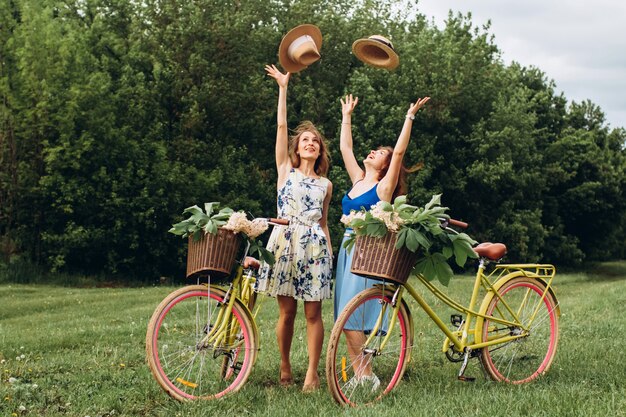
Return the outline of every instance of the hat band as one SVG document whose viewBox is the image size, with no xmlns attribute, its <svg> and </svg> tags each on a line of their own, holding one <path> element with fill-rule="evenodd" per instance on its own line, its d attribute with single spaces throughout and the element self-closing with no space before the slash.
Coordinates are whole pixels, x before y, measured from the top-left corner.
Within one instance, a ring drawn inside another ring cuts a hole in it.
<svg viewBox="0 0 626 417">
<path fill-rule="evenodd" d="M 368 39 L 373 40 L 383 44 L 384 45 L 390 48 L 395 52 L 395 50 L 393 46 L 390 42 L 387 42 L 381 39 L 375 38 L 370 38 Z"/>
<path fill-rule="evenodd" d="M 310 35 L 303 35 L 294 40 L 290 45 L 288 49 L 288 52 L 289 56 L 293 57 L 295 53 L 296 50 L 306 43 L 311 42 L 315 43 L 313 39 Z"/>
</svg>

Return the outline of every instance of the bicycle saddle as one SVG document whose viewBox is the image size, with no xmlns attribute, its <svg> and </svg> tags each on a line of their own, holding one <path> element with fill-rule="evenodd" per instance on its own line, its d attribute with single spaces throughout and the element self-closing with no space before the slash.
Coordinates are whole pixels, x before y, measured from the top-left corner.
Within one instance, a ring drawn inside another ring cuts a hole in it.
<svg viewBox="0 0 626 417">
<path fill-rule="evenodd" d="M 507 253 L 507 249 L 505 245 L 501 243 L 483 242 L 473 248 L 474 252 L 480 256 L 494 261 L 499 259 L 503 257 Z"/>
</svg>

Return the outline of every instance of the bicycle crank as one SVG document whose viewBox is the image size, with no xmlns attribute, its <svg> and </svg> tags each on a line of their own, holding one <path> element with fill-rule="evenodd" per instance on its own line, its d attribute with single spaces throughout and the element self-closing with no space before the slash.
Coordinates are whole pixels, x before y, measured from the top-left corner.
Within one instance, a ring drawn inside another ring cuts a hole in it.
<svg viewBox="0 0 626 417">
<path fill-rule="evenodd" d="M 466 382 L 473 382 L 475 381 L 475 377 L 465 376 L 465 373 L 467 366 L 470 357 L 474 357 L 476 355 L 472 355 L 472 350 L 469 348 L 467 348 L 465 353 L 463 356 L 463 362 L 461 366 L 461 368 L 458 375 L 458 379 L 461 381 Z"/>
</svg>

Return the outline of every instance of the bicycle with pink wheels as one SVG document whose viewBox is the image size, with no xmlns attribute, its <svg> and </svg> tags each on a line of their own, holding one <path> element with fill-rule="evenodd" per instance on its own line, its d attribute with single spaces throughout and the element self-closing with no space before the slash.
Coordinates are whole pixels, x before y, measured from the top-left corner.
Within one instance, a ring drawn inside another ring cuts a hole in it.
<svg viewBox="0 0 626 417">
<path fill-rule="evenodd" d="M 147 360 L 152 373 L 158 383 L 169 395 L 178 400 L 207 400 L 216 399 L 238 391 L 247 381 L 257 356 L 260 340 L 255 318 L 258 311 L 256 304 L 256 294 L 253 290 L 259 263 L 256 259 L 247 256 L 250 247 L 248 243 L 240 259 L 232 269 L 229 285 L 225 287 L 213 284 L 199 284 L 186 286 L 170 293 L 156 308 L 149 322 L 146 337 Z M 289 221 L 278 219 L 266 219 L 270 225 L 286 225 Z M 202 278 L 210 283 L 210 276 Z"/>
<path fill-rule="evenodd" d="M 494 380 L 515 384 L 527 383 L 546 373 L 555 358 L 558 340 L 560 308 L 552 284 L 556 271 L 552 264 L 497 264 L 506 252 L 506 246 L 500 243 L 483 243 L 473 248 L 480 258 L 468 306 L 456 301 L 425 277 L 417 274 L 418 284 L 460 314 L 451 315 L 451 326 L 447 325 L 409 282 L 384 281 L 356 295 L 344 308 L 333 327 L 327 350 L 326 373 L 329 390 L 339 404 L 351 406 L 372 403 L 391 391 L 400 381 L 411 358 L 414 332 L 410 308 L 403 297 L 407 294 L 412 297 L 445 335 L 442 351 L 450 361 L 461 363 L 458 379 L 466 381 L 474 380 L 464 374 L 469 360 L 475 358 L 479 360 L 487 374 Z M 452 225 L 467 226 L 451 219 L 442 226 Z M 496 265 L 488 273 L 486 267 L 492 263 Z"/>
</svg>

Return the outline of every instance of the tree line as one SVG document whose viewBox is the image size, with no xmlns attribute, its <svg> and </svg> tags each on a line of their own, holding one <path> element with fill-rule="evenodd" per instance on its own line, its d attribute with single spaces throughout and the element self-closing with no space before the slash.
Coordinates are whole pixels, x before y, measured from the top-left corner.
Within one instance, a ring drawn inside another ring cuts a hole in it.
<svg viewBox="0 0 626 417">
<path fill-rule="evenodd" d="M 327 137 L 333 164 L 329 175 L 335 190 L 329 221 L 335 248 L 341 239 L 340 199 L 351 184 L 342 166 L 338 143 L 341 118 L 339 98 L 349 92 L 360 98 L 353 118 L 355 153 L 364 157 L 371 148 L 395 143 L 410 101 L 428 95 L 432 99 L 416 118 L 406 160 L 410 164 L 424 163 L 422 169 L 409 177 L 409 201 L 419 205 L 438 192 L 453 217 L 470 222 L 468 233 L 478 240 L 506 242 L 511 262 L 553 262 L 561 266 L 624 257 L 626 232 L 626 130 L 608 126 L 601 108 L 589 101 L 570 103 L 540 69 L 515 63 L 506 66 L 488 26 L 475 27 L 469 15 L 451 14 L 442 30 L 420 13 L 418 1 L 384 2 L 365 0 L 275 0 L 259 2 L 232 0 L 3 0 L 0 9 L 0 252 L 4 266 L 26 261 L 59 271 L 126 276 L 144 280 L 183 273 L 185 243 L 166 232 L 188 206 L 214 201 L 264 217 L 276 212 L 274 148 L 277 88 L 263 73 L 265 63 L 276 63 L 281 36 L 300 23 L 315 23 L 324 34 L 320 61 L 291 78 L 288 100 L 289 125 L 294 128 L 300 120 L 311 119 Z M 389 36 L 400 57 L 400 66 L 393 72 L 367 67 L 350 54 L 352 41 L 375 34 Z"/>
</svg>

